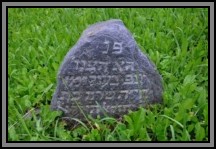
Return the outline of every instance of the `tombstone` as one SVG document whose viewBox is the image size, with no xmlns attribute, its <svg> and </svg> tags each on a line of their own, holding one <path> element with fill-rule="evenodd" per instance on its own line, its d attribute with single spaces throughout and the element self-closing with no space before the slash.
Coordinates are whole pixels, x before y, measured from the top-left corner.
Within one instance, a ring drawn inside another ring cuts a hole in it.
<svg viewBox="0 0 216 149">
<path fill-rule="evenodd" d="M 64 59 L 59 70 L 56 90 L 51 101 L 51 109 L 63 111 L 63 117 L 74 118 L 85 121 L 85 116 L 90 115 L 95 118 L 99 115 L 101 117 L 107 116 L 120 117 L 128 113 L 128 110 L 136 110 L 140 107 L 144 107 L 149 104 L 160 103 L 162 102 L 162 79 L 153 63 L 149 60 L 147 56 L 143 54 L 137 45 L 136 42 L 121 20 L 112 19 L 107 21 L 96 23 L 85 30 L 79 40 L 67 54 Z"/>
</svg>

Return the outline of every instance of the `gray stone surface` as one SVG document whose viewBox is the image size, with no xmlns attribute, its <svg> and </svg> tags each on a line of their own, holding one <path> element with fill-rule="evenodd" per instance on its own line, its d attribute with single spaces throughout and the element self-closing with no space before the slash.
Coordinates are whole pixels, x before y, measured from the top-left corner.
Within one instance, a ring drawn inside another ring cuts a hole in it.
<svg viewBox="0 0 216 149">
<path fill-rule="evenodd" d="M 105 113 L 110 116 L 119 117 L 128 112 L 128 110 L 136 110 L 139 106 L 144 107 L 148 104 L 158 103 L 162 103 L 162 79 L 153 63 L 141 52 L 136 43 L 136 42 L 121 20 L 107 20 L 109 21 L 100 22 L 93 25 L 86 29 L 74 47 L 68 52 L 63 61 L 58 74 L 58 82 L 57 87 L 52 99 L 51 106 L 52 110 L 60 110 L 64 112 L 64 116 L 76 118 L 84 120 L 83 112 L 87 115 L 89 114 L 94 117 L 98 115 L 104 116 Z"/>
</svg>

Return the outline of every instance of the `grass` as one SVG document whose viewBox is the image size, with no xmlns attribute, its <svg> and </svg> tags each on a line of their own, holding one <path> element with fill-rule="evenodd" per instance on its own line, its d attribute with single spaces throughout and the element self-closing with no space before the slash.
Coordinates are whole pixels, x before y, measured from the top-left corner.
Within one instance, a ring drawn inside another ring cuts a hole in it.
<svg viewBox="0 0 216 149">
<path fill-rule="evenodd" d="M 208 141 L 208 42 L 208 9 L 200 8 L 180 8 L 176 9 L 170 8 L 156 8 L 158 9 L 148 8 L 143 9 L 139 8 L 87 8 L 47 9 L 37 8 L 24 9 L 9 8 L 8 11 L 8 140 L 11 141 L 117 141 Z M 65 128 L 65 122 L 60 119 L 61 112 L 54 112 L 50 111 L 50 102 L 56 87 L 56 77 L 60 64 L 67 52 L 76 42 L 84 29 L 90 25 L 99 21 L 107 20 L 112 18 L 121 19 L 132 33 L 139 46 L 150 58 L 156 65 L 163 78 L 164 90 L 162 105 L 154 105 L 147 108 L 141 108 L 137 111 L 131 111 L 120 120 L 109 117 L 101 119 L 91 119 L 90 127 L 76 119 L 73 120 L 80 122 L 81 126 L 71 130 Z M 30 114 L 33 118 L 27 118 Z"/>
</svg>

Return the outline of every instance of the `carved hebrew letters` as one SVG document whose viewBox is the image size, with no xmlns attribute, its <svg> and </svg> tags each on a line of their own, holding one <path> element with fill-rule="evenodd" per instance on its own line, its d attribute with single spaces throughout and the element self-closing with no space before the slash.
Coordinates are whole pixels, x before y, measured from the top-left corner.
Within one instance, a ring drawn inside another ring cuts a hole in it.
<svg viewBox="0 0 216 149">
<path fill-rule="evenodd" d="M 127 61 L 122 60 L 120 61 L 109 61 L 111 62 L 104 61 L 100 61 L 94 60 L 96 61 L 90 60 L 74 60 L 73 62 L 75 67 L 74 69 L 79 72 L 82 72 L 94 74 L 94 73 L 99 72 L 103 74 L 107 74 L 108 73 L 108 69 L 109 65 L 112 65 L 112 69 L 111 70 L 118 73 L 121 72 L 125 72 L 123 71 L 129 72 L 133 72 L 135 71 L 134 66 L 134 62 L 130 61 L 129 62 Z"/>
<path fill-rule="evenodd" d="M 125 82 L 123 84 L 133 85 L 134 84 L 138 84 L 137 80 L 135 80 L 135 75 L 131 74 L 126 74 L 125 78 Z"/>
<path fill-rule="evenodd" d="M 116 42 L 114 42 L 113 49 L 112 53 L 114 54 L 118 54 L 122 53 L 122 43 Z"/>
<path fill-rule="evenodd" d="M 134 63 L 132 62 L 126 62 L 125 71 L 129 71 L 134 72 Z"/>
<path fill-rule="evenodd" d="M 114 41 L 112 49 L 110 48 L 111 44 L 110 46 L 111 42 L 105 38 L 105 41 L 102 43 L 106 46 L 105 47 L 102 52 L 104 54 L 108 54 L 109 50 L 111 50 L 111 53 L 114 54 L 121 54 L 122 52 L 123 47 L 122 46 L 123 43 L 121 42 Z"/>
<path fill-rule="evenodd" d="M 110 41 L 109 41 L 105 39 L 104 43 L 106 46 L 105 50 L 106 49 L 105 51 L 102 51 L 103 54 L 108 54 L 109 46 Z"/>
<path fill-rule="evenodd" d="M 146 89 L 139 90 L 137 89 L 133 89 L 131 90 L 127 90 L 111 91 L 73 91 L 72 97 L 71 100 L 73 101 L 77 101 L 81 99 L 81 95 L 83 94 L 84 96 L 82 97 L 85 101 L 92 100 L 92 101 L 96 99 L 98 100 L 96 101 L 100 101 L 104 99 L 108 101 L 111 100 L 116 100 L 114 99 L 122 100 L 126 100 L 133 96 L 134 95 L 139 95 L 140 100 L 147 91 Z M 62 91 L 62 95 L 65 95 L 65 92 L 67 91 Z M 69 95 L 66 96 L 69 98 Z"/>
<path fill-rule="evenodd" d="M 134 96 L 138 95 L 141 100 L 142 96 L 139 86 L 139 81 L 143 81 L 144 74 L 137 74 L 135 67 L 135 62 L 126 60 L 118 56 L 118 59 L 109 60 L 109 58 L 104 60 L 102 59 L 97 60 L 89 59 L 78 59 L 80 58 L 73 59 L 72 65 L 75 72 L 80 72 L 80 75 L 76 75 L 66 76 L 65 79 L 68 80 L 68 84 L 72 91 L 72 100 L 74 101 L 82 99 L 86 101 L 90 101 L 97 100 L 95 101 L 110 100 L 126 100 Z M 101 54 L 106 55 L 112 54 L 117 55 L 121 54 L 123 49 L 123 42 L 114 41 L 106 37 L 103 42 L 103 47 L 101 50 Z M 62 97 L 68 98 L 69 96 L 66 91 L 62 91 Z M 86 46 L 84 51 L 88 51 Z M 85 86 L 87 88 L 79 87 L 81 86 Z M 126 88 L 128 87 L 132 88 L 129 90 Z M 115 90 L 115 88 L 123 88 L 119 89 Z M 119 75 L 124 72 L 124 75 Z M 92 47 L 91 50 L 92 52 Z M 113 90 L 108 90 L 111 89 Z"/>
</svg>

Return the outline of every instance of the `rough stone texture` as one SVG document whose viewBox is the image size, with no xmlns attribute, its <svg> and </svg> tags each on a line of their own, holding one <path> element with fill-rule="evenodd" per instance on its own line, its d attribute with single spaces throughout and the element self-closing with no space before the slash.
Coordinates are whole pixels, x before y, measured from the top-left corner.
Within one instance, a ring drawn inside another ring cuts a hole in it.
<svg viewBox="0 0 216 149">
<path fill-rule="evenodd" d="M 128 112 L 128 110 L 135 110 L 140 106 L 144 107 L 148 104 L 158 103 L 162 103 L 162 85 L 161 81 L 162 79 L 152 62 L 141 52 L 130 32 L 126 28 L 121 20 L 108 20 L 108 21 L 96 23 L 85 30 L 77 43 L 67 54 L 60 68 L 58 76 L 58 84 L 51 103 L 51 108 L 54 110 L 60 110 L 64 112 L 64 116 L 76 118 L 84 120 L 83 112 L 87 115 L 89 114 L 94 117 L 98 115 L 103 116 L 105 112 L 109 116 L 119 117 Z"/>
</svg>

